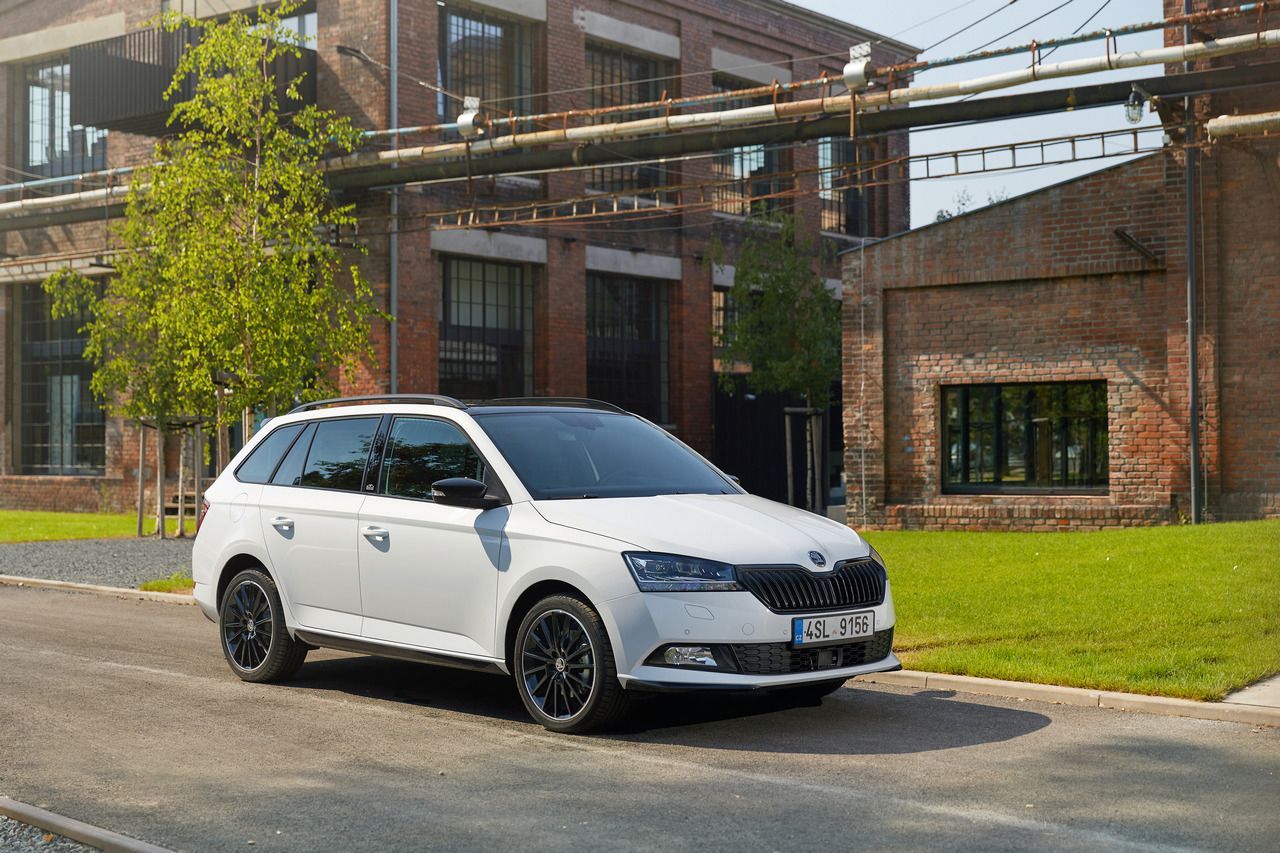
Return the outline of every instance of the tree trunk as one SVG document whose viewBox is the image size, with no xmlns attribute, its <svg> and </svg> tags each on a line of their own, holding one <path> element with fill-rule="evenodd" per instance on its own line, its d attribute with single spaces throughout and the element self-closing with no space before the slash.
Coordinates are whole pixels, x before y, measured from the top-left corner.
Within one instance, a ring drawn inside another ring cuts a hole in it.
<svg viewBox="0 0 1280 853">
<path fill-rule="evenodd" d="M 136 503 L 137 521 L 136 534 L 140 539 L 143 535 L 144 513 L 144 485 L 145 471 L 146 427 L 138 420 L 139 462 L 137 472 L 137 499 Z"/>
<path fill-rule="evenodd" d="M 180 539 L 185 538 L 185 480 L 187 433 L 184 428 L 179 433 L 178 474 L 177 490 L 178 504 L 178 513 L 176 537 Z"/>
<path fill-rule="evenodd" d="M 204 471 L 204 454 L 206 447 L 202 425 L 196 424 L 192 455 L 192 466 L 194 475 L 193 490 L 194 505 L 197 523 L 197 530 L 201 510 L 203 505 L 202 498 L 202 479 Z"/>
<path fill-rule="evenodd" d="M 162 540 L 166 538 L 164 512 L 164 485 L 165 465 L 164 454 L 165 436 L 164 432 L 159 426 L 159 420 L 157 419 L 156 472 L 156 535 Z"/>
<path fill-rule="evenodd" d="M 787 487 L 787 501 L 790 506 L 795 506 L 792 427 L 792 414 L 784 410 Z"/>
</svg>

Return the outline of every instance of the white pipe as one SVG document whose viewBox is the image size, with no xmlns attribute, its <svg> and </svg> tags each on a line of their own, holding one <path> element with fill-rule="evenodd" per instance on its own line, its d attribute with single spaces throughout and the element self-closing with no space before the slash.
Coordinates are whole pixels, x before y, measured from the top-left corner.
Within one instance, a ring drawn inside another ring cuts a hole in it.
<svg viewBox="0 0 1280 853">
<path fill-rule="evenodd" d="M 10 202 L 0 203 L 0 215 L 35 212 L 60 209 L 65 206 L 86 203 L 108 202 L 128 195 L 131 185 L 123 184 L 111 187 L 54 196 L 29 198 Z M 143 184 L 140 189 L 145 190 L 148 185 Z"/>
<path fill-rule="evenodd" d="M 1206 127 L 1211 138 L 1215 138 L 1280 131 L 1280 111 L 1238 116 L 1230 116 L 1224 115 L 1208 121 Z"/>
<path fill-rule="evenodd" d="M 707 128 L 721 128 L 794 118 L 849 112 L 854 102 L 846 95 L 720 111 L 693 113 L 510 135 L 477 141 L 457 142 L 382 151 L 359 152 L 327 160 L 323 167 L 329 171 L 343 171 L 389 165 L 402 162 L 427 162 L 467 156 L 481 156 L 515 149 L 569 142 L 599 142 L 634 136 Z M 1216 57 L 1280 45 L 1280 29 L 1173 47 L 1136 51 L 1067 61 L 946 84 L 912 87 L 857 97 L 858 110 L 923 100 L 941 99 L 1011 87 L 1039 80 L 1081 75 L 1109 70 Z M 102 190 L 75 195 L 0 204 L 0 215 L 32 209 L 21 205 L 36 201 L 64 203 L 88 199 Z"/>
<path fill-rule="evenodd" d="M 472 142 L 456 142 L 385 151 L 360 152 L 329 160 L 325 167 L 332 171 L 366 168 L 400 162 L 424 162 L 467 156 L 482 156 L 509 150 L 554 144 L 609 141 L 627 137 L 686 130 L 730 127 L 822 113 L 842 113 L 851 110 L 851 98 L 845 96 L 778 103 L 721 111 L 684 114 L 509 135 Z M 969 95 L 1041 80 L 1081 75 L 1109 70 L 1209 58 L 1280 45 L 1280 28 L 1258 33 L 1187 45 L 1136 51 L 1060 62 L 945 84 L 910 87 L 882 93 L 874 93 L 857 98 L 858 109 Z"/>
</svg>

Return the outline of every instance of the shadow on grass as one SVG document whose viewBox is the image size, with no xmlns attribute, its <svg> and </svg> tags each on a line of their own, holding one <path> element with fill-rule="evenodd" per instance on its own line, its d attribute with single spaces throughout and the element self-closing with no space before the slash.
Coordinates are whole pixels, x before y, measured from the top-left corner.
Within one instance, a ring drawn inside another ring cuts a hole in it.
<svg viewBox="0 0 1280 853">
<path fill-rule="evenodd" d="M 1039 713 L 953 699 L 953 694 L 937 691 L 903 694 L 858 685 L 846 686 L 819 703 L 802 700 L 784 691 L 735 694 L 638 694 L 627 718 L 611 731 L 594 737 L 627 742 L 672 744 L 746 752 L 841 755 L 921 753 L 1012 740 L 1048 726 L 1051 718 Z M 374 657 L 343 657 L 308 662 L 288 686 L 298 689 L 337 692 L 390 702 L 435 708 L 485 718 L 524 723 L 530 722 L 510 678 Z"/>
</svg>

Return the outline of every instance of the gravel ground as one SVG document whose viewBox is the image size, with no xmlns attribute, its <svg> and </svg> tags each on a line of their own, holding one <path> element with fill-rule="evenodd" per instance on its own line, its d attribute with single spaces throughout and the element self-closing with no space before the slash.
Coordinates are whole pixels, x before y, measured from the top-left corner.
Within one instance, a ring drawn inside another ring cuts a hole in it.
<svg viewBox="0 0 1280 853">
<path fill-rule="evenodd" d="M 112 539 L 87 539 L 0 544 L 0 574 L 132 588 L 146 581 L 168 576 L 178 570 L 190 572 L 192 540 Z"/>
<path fill-rule="evenodd" d="M 47 853 L 47 851 L 66 851 L 66 853 L 81 853 L 98 849 L 83 845 L 60 836 L 53 836 L 51 841 L 44 841 L 46 832 L 42 829 L 16 821 L 0 815 L 0 851 L 19 853 Z"/>
</svg>

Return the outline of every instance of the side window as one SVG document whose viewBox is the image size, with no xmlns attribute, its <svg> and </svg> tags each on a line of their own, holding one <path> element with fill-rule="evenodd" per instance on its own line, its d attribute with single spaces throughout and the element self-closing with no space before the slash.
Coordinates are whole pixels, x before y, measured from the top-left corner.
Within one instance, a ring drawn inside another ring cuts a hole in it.
<svg viewBox="0 0 1280 853">
<path fill-rule="evenodd" d="M 281 458 L 294 439 L 303 428 L 304 424 L 290 424 L 274 430 L 262 440 L 235 472 L 236 478 L 242 482 L 262 484 L 267 483 Z"/>
<path fill-rule="evenodd" d="M 315 434 L 301 478 L 301 485 L 347 491 L 360 491 L 370 448 L 379 422 L 377 416 L 323 421 L 317 422 Z"/>
<path fill-rule="evenodd" d="M 439 480 L 454 477 L 465 477 L 484 480 L 484 464 L 462 431 L 455 426 L 441 421 L 417 418 L 396 418 L 392 425 L 383 459 L 381 493 L 391 496 L 421 499 L 431 499 L 431 485 Z"/>
<path fill-rule="evenodd" d="M 278 485 L 295 486 L 300 485 L 304 462 L 315 432 L 315 423 L 307 424 L 303 433 L 293 445 L 271 479 L 271 484 Z"/>
</svg>

